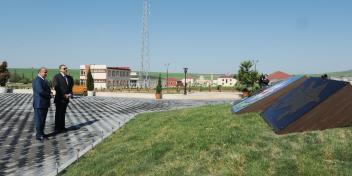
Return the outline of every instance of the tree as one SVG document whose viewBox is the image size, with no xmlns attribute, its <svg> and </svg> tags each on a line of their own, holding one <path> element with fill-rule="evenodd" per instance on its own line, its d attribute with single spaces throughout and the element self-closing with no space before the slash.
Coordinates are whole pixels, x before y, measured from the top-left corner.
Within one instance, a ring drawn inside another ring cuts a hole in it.
<svg viewBox="0 0 352 176">
<path fill-rule="evenodd" d="M 238 75 L 236 74 L 234 74 L 233 77 L 234 79 L 238 79 Z"/>
<path fill-rule="evenodd" d="M 254 64 L 250 61 L 244 61 L 240 63 L 240 68 L 237 75 L 238 81 L 235 86 L 237 90 L 242 91 L 247 91 L 251 94 L 253 93 L 260 88 L 258 81 L 259 79 L 259 73 L 255 70 L 252 69 L 253 65 Z"/>
<path fill-rule="evenodd" d="M 158 83 L 156 87 L 156 94 L 161 94 L 162 92 L 162 87 L 161 78 L 161 74 L 159 74 Z"/>
<path fill-rule="evenodd" d="M 21 78 L 16 72 L 16 70 L 13 74 L 12 72 L 9 80 L 9 81 L 13 83 L 16 83 L 20 81 L 21 79 Z"/>
<path fill-rule="evenodd" d="M 89 91 L 93 91 L 94 89 L 94 80 L 92 76 L 92 74 L 90 70 L 90 68 L 88 69 L 87 78 L 87 82 L 86 83 L 88 92 Z"/>
<path fill-rule="evenodd" d="M 5 60 L 0 66 L 0 86 L 6 86 L 6 84 L 9 78 L 10 78 L 10 74 L 7 68 L 7 63 Z"/>
</svg>

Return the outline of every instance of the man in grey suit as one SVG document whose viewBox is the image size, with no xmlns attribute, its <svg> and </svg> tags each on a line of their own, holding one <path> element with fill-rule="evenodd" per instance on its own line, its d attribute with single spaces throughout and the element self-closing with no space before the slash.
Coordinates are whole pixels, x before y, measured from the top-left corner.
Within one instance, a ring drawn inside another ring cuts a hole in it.
<svg viewBox="0 0 352 176">
<path fill-rule="evenodd" d="M 32 83 L 33 93 L 33 106 L 35 114 L 34 113 L 35 118 L 36 138 L 37 140 L 42 141 L 43 141 L 45 136 L 44 132 L 45 124 L 46 119 L 48 110 L 50 106 L 50 99 L 51 99 L 53 95 L 51 91 L 48 83 L 45 79 L 47 75 L 47 70 L 45 67 L 41 67 L 38 71 L 38 76 L 34 79 Z"/>
</svg>

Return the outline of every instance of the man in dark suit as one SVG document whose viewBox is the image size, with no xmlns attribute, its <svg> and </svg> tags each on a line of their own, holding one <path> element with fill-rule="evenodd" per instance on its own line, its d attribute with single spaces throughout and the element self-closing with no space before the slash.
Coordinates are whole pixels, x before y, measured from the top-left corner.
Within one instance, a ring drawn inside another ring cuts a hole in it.
<svg viewBox="0 0 352 176">
<path fill-rule="evenodd" d="M 54 76 L 53 81 L 54 88 L 56 92 L 54 102 L 56 106 L 55 121 L 55 132 L 58 133 L 67 131 L 67 128 L 65 128 L 65 117 L 66 111 L 69 101 L 69 100 L 72 96 L 72 93 L 73 81 L 72 77 L 67 74 L 67 66 L 65 65 L 60 65 L 59 68 L 60 73 Z"/>
<path fill-rule="evenodd" d="M 45 79 L 47 75 L 47 69 L 43 67 L 41 67 L 38 71 L 38 76 L 34 79 L 32 83 L 33 93 L 33 105 L 35 113 L 34 115 L 35 117 L 36 138 L 36 139 L 41 141 L 44 140 L 45 135 L 44 132 L 46 118 L 48 110 L 50 106 L 50 99 L 51 99 L 53 95 L 51 91 L 48 83 Z"/>
</svg>

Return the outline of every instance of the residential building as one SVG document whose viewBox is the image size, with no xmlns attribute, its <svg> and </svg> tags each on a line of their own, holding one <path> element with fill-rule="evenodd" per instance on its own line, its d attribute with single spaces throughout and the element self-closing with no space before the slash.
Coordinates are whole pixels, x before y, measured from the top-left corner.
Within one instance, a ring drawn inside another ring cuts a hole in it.
<svg viewBox="0 0 352 176">
<path fill-rule="evenodd" d="M 217 84 L 218 86 L 229 87 L 233 87 L 237 82 L 237 80 L 232 76 L 234 75 L 224 75 L 217 78 Z"/>
<path fill-rule="evenodd" d="M 190 76 L 186 78 L 187 87 L 188 86 L 192 86 L 194 83 L 194 79 Z M 185 83 L 185 79 L 184 78 L 182 79 L 181 80 L 183 86 Z"/>
<path fill-rule="evenodd" d="M 344 76 L 340 77 L 332 77 L 329 79 L 335 80 L 349 82 L 352 84 L 352 77 Z"/>
<path fill-rule="evenodd" d="M 214 81 L 210 80 L 206 80 L 202 74 L 195 82 L 196 85 L 198 86 L 209 87 L 207 86 L 212 85 L 212 82 Z"/>
<path fill-rule="evenodd" d="M 270 84 L 284 80 L 292 76 L 292 75 L 285 73 L 281 71 L 278 71 L 273 73 L 269 75 L 268 74 L 268 78 L 270 82 Z"/>
<path fill-rule="evenodd" d="M 165 86 L 168 87 L 176 87 L 177 85 L 177 79 L 175 78 L 168 78 L 166 81 Z"/>
<path fill-rule="evenodd" d="M 92 64 L 94 65 L 81 65 L 80 68 L 80 84 L 84 85 L 86 84 L 88 69 L 90 68 L 94 81 L 94 86 L 96 89 L 100 89 L 113 88 L 121 87 L 125 88 L 129 86 L 130 82 L 130 75 L 131 69 L 128 67 L 108 67 L 105 65 L 98 65 Z"/>
<path fill-rule="evenodd" d="M 138 85 L 139 79 L 139 75 L 136 73 L 138 72 L 132 71 L 130 73 L 130 80 L 129 87 L 134 88 L 135 88 L 139 87 L 139 83 Z"/>
</svg>

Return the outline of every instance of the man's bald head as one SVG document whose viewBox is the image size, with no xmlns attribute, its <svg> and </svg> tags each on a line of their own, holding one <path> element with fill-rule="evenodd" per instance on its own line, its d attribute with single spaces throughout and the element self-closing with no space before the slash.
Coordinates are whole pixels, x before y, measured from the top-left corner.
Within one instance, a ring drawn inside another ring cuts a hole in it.
<svg viewBox="0 0 352 176">
<path fill-rule="evenodd" d="M 47 75 L 47 68 L 43 67 L 42 67 L 38 70 L 38 73 L 41 77 L 45 79 Z"/>
</svg>

